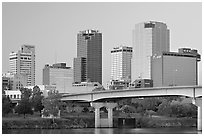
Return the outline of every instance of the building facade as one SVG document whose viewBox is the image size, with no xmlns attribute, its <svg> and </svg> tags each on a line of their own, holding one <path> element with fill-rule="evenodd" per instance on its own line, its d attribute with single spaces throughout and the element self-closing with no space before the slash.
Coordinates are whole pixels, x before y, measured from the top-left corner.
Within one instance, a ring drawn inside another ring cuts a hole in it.
<svg viewBox="0 0 204 136">
<path fill-rule="evenodd" d="M 131 87 L 138 88 L 144 88 L 149 87 L 153 87 L 153 80 L 149 79 L 138 79 L 134 81 L 131 85 Z"/>
<path fill-rule="evenodd" d="M 132 81 L 134 81 L 137 79 L 151 79 L 151 58 L 152 56 L 156 56 L 160 54 L 164 51 L 168 52 L 170 47 L 169 42 L 169 29 L 168 29 L 166 24 L 161 22 L 150 21 L 148 22 L 143 22 L 135 25 L 135 27 L 133 31 L 133 49 L 132 68 Z"/>
<path fill-rule="evenodd" d="M 109 84 L 108 82 L 108 87 L 106 87 L 110 90 L 126 89 L 130 86 L 130 81 L 126 80 L 110 80 Z"/>
<path fill-rule="evenodd" d="M 15 74 L 8 72 L 6 74 L 5 72 L 2 76 L 2 88 L 5 90 L 19 90 L 27 85 L 28 76 L 25 74 Z"/>
<path fill-rule="evenodd" d="M 131 79 L 131 67 L 132 51 L 132 47 L 122 46 L 118 47 L 116 47 L 111 50 L 111 80 L 121 80 L 130 81 Z"/>
<path fill-rule="evenodd" d="M 2 76 L 2 90 L 12 90 L 12 86 L 10 80 L 10 78 Z"/>
<path fill-rule="evenodd" d="M 35 46 L 31 45 L 22 45 L 20 50 L 19 51 L 10 53 L 9 62 L 10 68 L 10 72 L 14 74 L 20 75 L 23 74 L 27 75 L 27 85 L 35 85 Z"/>
<path fill-rule="evenodd" d="M 77 35 L 77 58 L 74 58 L 74 82 L 77 83 L 88 81 L 91 82 L 100 82 L 98 83 L 102 84 L 102 33 L 101 33 L 96 30 L 86 30 L 84 31 L 80 31 Z"/>
<path fill-rule="evenodd" d="M 182 48 L 177 52 L 163 52 L 161 55 L 152 57 L 152 78 L 154 87 L 169 86 L 178 86 L 193 85 L 197 85 L 198 83 L 198 70 L 197 72 L 198 66 L 198 61 L 200 61 L 200 56 L 197 52 L 197 50 L 192 50 L 188 48 Z"/>
<path fill-rule="evenodd" d="M 65 92 L 69 89 L 68 88 L 72 86 L 73 80 L 73 69 L 70 68 L 72 67 L 66 67 L 66 63 L 58 63 L 54 64 L 52 66 L 46 65 L 45 66 L 43 70 L 43 85 L 54 85 L 56 86 L 56 90 L 60 91 L 58 92 L 61 93 L 67 93 Z"/>
<path fill-rule="evenodd" d="M 87 78 L 86 73 L 86 58 L 82 57 L 78 58 L 74 58 L 74 79 L 75 83 L 86 82 Z"/>
</svg>

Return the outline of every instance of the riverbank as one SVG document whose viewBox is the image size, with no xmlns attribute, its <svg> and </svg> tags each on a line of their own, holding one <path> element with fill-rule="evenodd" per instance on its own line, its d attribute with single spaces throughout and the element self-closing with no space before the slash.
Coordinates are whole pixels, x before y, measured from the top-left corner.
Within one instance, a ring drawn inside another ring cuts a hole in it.
<svg viewBox="0 0 204 136">
<path fill-rule="evenodd" d="M 17 118 L 2 118 L 2 129 L 62 129 L 81 128 L 94 128 L 94 121 L 95 123 L 94 117 L 84 118 L 86 117 L 68 117 L 64 118 L 54 119 L 54 123 L 52 119 L 46 119 L 38 117 L 34 118 L 23 118 L 19 117 Z M 169 118 L 153 117 L 149 117 L 143 116 L 145 117 L 135 118 L 135 124 L 136 128 L 150 128 L 169 127 L 196 127 L 197 122 L 196 118 Z M 118 118 L 114 118 L 113 123 L 113 127 L 118 127 Z"/>
</svg>

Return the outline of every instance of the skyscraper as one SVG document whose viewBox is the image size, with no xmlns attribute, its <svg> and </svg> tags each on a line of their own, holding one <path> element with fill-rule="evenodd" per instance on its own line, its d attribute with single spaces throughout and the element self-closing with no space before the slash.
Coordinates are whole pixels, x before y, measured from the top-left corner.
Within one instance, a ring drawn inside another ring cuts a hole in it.
<svg viewBox="0 0 204 136">
<path fill-rule="evenodd" d="M 122 46 L 118 47 L 116 47 L 111 50 L 111 80 L 126 80 L 130 81 L 131 79 L 131 65 L 132 51 L 132 47 Z"/>
<path fill-rule="evenodd" d="M 9 61 L 10 67 L 10 72 L 14 74 L 20 75 L 22 74 L 27 75 L 27 85 L 35 85 L 35 46 L 31 45 L 22 45 L 20 50 L 19 51 L 10 53 Z"/>
<path fill-rule="evenodd" d="M 77 58 L 74 58 L 74 82 L 83 82 L 87 81 L 94 82 L 100 82 L 98 83 L 102 84 L 102 33 L 100 33 L 96 30 L 86 30 L 84 31 L 80 31 L 77 35 Z"/>
<path fill-rule="evenodd" d="M 43 70 L 43 85 L 52 85 L 56 86 L 56 88 L 59 92 L 60 93 L 66 93 L 68 89 L 72 86 L 73 80 L 73 69 L 70 68 L 72 67 L 66 67 L 66 63 L 57 63 L 55 64 L 51 65 L 53 66 L 45 65 L 45 66 Z"/>
<path fill-rule="evenodd" d="M 168 52 L 170 47 L 169 42 L 169 29 L 168 29 L 166 24 L 161 22 L 149 21 L 151 22 L 143 22 L 135 25 L 135 29 L 133 31 L 133 49 L 132 68 L 132 81 L 139 78 L 146 79 L 151 79 L 151 57 L 159 55 L 164 51 Z"/>
</svg>

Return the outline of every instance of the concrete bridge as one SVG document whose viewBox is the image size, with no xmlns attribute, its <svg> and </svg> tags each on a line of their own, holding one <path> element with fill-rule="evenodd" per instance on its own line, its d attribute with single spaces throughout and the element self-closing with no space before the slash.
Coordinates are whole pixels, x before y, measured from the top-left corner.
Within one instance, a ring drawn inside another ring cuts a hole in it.
<svg viewBox="0 0 204 136">
<path fill-rule="evenodd" d="M 198 108 L 198 119 L 197 128 L 198 130 L 202 130 L 202 86 L 174 86 L 170 87 L 164 87 L 144 88 L 136 88 L 120 90 L 112 90 L 98 91 L 85 93 L 77 94 L 63 94 L 62 101 L 86 101 L 91 103 L 91 104 L 95 109 L 95 127 L 113 127 L 113 121 L 112 112 L 113 108 L 117 106 L 117 104 L 113 102 L 104 102 L 107 101 L 112 101 L 118 99 L 125 98 L 146 97 L 168 96 L 183 96 L 191 98 L 191 103 L 195 104 Z M 108 110 L 108 119 L 104 120 L 105 119 L 100 119 L 100 108 L 105 106 Z"/>
</svg>

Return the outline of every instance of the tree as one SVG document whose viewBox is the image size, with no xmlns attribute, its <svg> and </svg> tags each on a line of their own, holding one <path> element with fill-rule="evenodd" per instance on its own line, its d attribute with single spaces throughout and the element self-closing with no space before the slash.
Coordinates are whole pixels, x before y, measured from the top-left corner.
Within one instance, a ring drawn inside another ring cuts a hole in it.
<svg viewBox="0 0 204 136">
<path fill-rule="evenodd" d="M 166 99 L 164 99 L 160 105 L 158 107 L 158 113 L 161 115 L 171 115 L 171 111 L 172 113 L 170 106 L 170 101 L 169 101 Z"/>
<path fill-rule="evenodd" d="M 145 98 L 143 99 L 142 99 L 140 103 L 142 106 L 145 112 L 147 110 L 157 111 L 158 110 L 158 106 L 161 104 L 161 100 L 158 98 Z"/>
<path fill-rule="evenodd" d="M 28 114 L 33 114 L 32 107 L 30 100 L 31 93 L 32 93 L 31 89 L 25 88 L 21 88 L 20 90 L 22 95 L 21 99 L 15 109 L 15 111 L 19 114 L 23 114 L 24 116 L 25 119 L 25 115 Z"/>
<path fill-rule="evenodd" d="M 124 112 L 125 113 L 135 113 L 136 112 L 136 108 L 133 106 L 127 105 L 123 105 L 125 106 L 122 106 L 120 110 Z"/>
<path fill-rule="evenodd" d="M 41 112 L 41 111 L 44 107 L 42 104 L 42 100 L 43 98 L 42 93 L 39 87 L 38 86 L 34 86 L 31 99 L 32 107 L 34 110 L 34 111 L 42 113 Z"/>
<path fill-rule="evenodd" d="M 2 95 L 2 115 L 4 116 L 10 112 L 12 111 L 12 103 L 9 97 L 5 95 Z"/>
<path fill-rule="evenodd" d="M 42 99 L 42 105 L 44 106 L 43 113 L 41 113 L 45 116 L 52 116 L 53 120 L 54 123 L 54 117 L 58 116 L 59 111 L 63 103 L 62 103 L 60 99 L 61 99 L 61 95 L 58 93 L 50 93 L 48 97 Z"/>
<path fill-rule="evenodd" d="M 192 104 L 188 103 L 181 103 L 183 102 L 173 100 L 171 103 L 171 107 L 170 107 L 172 111 L 172 115 L 174 115 L 178 117 L 191 117 L 196 116 L 196 106 Z"/>
</svg>

